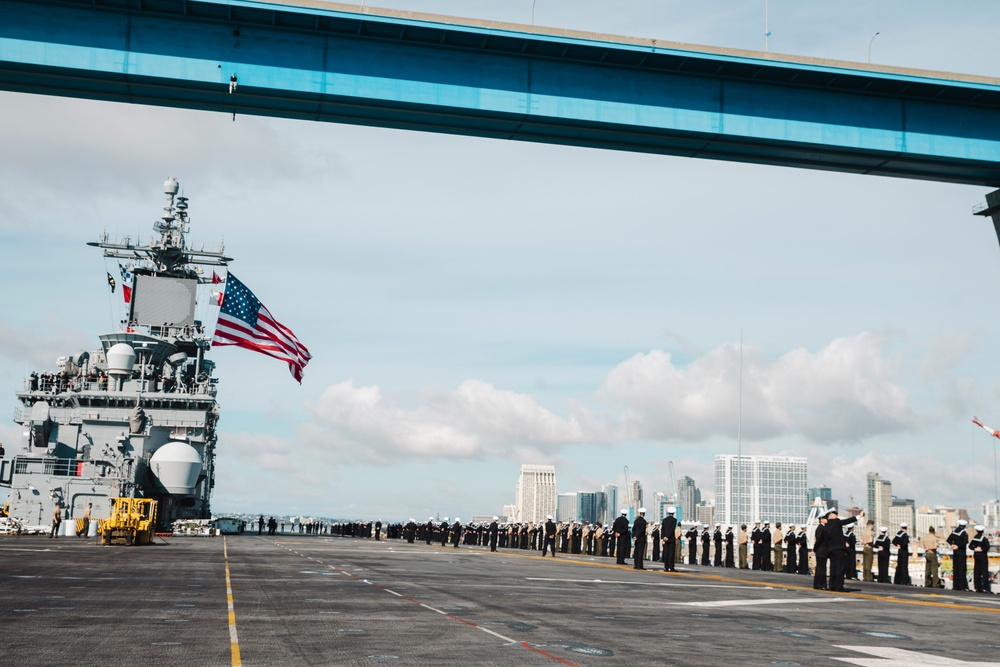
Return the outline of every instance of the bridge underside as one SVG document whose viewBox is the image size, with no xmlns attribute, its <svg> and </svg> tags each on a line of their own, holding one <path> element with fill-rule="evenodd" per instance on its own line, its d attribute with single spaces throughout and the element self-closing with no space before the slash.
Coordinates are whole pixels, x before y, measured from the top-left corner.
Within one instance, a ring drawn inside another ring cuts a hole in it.
<svg viewBox="0 0 1000 667">
<path fill-rule="evenodd" d="M 90 0 L 39 2 L 0 0 L 0 88 L 5 90 L 215 111 L 375 126 L 981 185 L 1000 185 L 1000 84 L 988 80 L 898 71 L 872 71 L 831 64 L 771 60 L 762 55 L 681 51 L 639 41 L 619 42 L 343 11 L 327 4 L 308 7 L 214 0 Z"/>
</svg>

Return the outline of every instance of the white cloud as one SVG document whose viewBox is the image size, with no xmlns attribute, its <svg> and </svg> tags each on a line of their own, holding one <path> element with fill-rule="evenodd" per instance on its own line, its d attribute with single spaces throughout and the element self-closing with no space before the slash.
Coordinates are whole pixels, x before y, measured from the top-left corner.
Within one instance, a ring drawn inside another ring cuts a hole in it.
<svg viewBox="0 0 1000 667">
<path fill-rule="evenodd" d="M 316 402 L 306 405 L 314 420 L 303 428 L 304 441 L 340 456 L 358 460 L 395 461 L 413 459 L 483 459 L 509 457 L 527 450 L 545 455 L 567 445 L 659 440 L 697 442 L 719 435 L 735 437 L 739 396 L 739 350 L 736 344 L 724 344 L 682 367 L 674 364 L 670 354 L 659 349 L 635 355 L 609 372 L 595 396 L 616 414 L 602 419 L 583 406 L 572 407 L 565 418 L 543 407 L 531 395 L 500 389 L 480 380 L 466 380 L 453 391 L 439 388 L 423 390 L 415 408 L 373 386 L 361 386 L 351 380 L 329 386 Z M 885 433 L 914 429 L 915 417 L 907 404 L 905 391 L 895 382 L 893 368 L 873 334 L 864 333 L 835 340 L 816 353 L 798 348 L 773 361 L 756 348 L 746 349 L 743 385 L 743 425 L 745 438 L 760 440 L 795 435 L 820 443 L 855 441 Z"/>
<path fill-rule="evenodd" d="M 897 384 L 893 367 L 873 334 L 865 333 L 835 340 L 816 353 L 797 348 L 772 361 L 756 348 L 745 348 L 742 387 L 742 426 L 744 438 L 762 440 L 795 433 L 816 442 L 852 441 L 884 433 L 912 430 L 915 418 L 907 403 L 905 391 Z M 605 400 L 623 407 L 622 421 L 631 437 L 643 439 L 702 440 L 715 435 L 736 436 L 740 401 L 739 346 L 731 343 L 718 347 L 681 368 L 673 363 L 670 353 L 658 350 L 633 356 L 609 373 L 599 393 Z"/>
<path fill-rule="evenodd" d="M 374 386 L 360 386 L 350 380 L 329 386 L 316 402 L 306 406 L 316 420 L 304 428 L 304 437 L 308 442 L 334 448 L 337 455 L 364 460 L 393 460 L 418 458 L 467 459 L 501 456 L 517 448 L 538 448 L 586 441 L 602 431 L 600 426 L 582 409 L 567 419 L 560 417 L 542 407 L 529 395 L 495 388 L 492 384 L 476 380 L 465 381 L 454 390 L 430 389 L 422 392 L 420 405 L 410 410 Z"/>
</svg>

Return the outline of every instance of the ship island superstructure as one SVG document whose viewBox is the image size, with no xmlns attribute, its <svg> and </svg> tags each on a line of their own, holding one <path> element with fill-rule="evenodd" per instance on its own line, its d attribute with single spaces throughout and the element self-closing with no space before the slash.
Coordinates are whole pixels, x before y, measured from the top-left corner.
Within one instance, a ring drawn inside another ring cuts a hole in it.
<svg viewBox="0 0 1000 667">
<path fill-rule="evenodd" d="M 11 489 L 7 515 L 21 528 L 48 526 L 57 503 L 61 505 L 63 519 L 80 518 L 91 502 L 93 518 L 108 517 L 111 497 L 140 497 L 158 500 L 158 529 L 169 530 L 175 520 L 211 518 L 210 501 L 214 484 L 219 409 L 214 363 L 207 358 L 212 336 L 195 316 L 199 287 L 220 279 L 217 273 L 201 267 L 226 267 L 231 260 L 223 252 L 189 249 L 185 237 L 190 229 L 187 197 L 178 196 L 179 183 L 171 177 L 163 184 L 167 200 L 162 216 L 153 223 L 155 234 L 146 245 L 126 239 L 113 243 L 105 233 L 101 241 L 87 244 L 103 249 L 105 257 L 119 259 L 132 284 L 127 317 L 117 332 L 99 335 L 100 348 L 58 357 L 56 373 L 30 372 L 17 396 L 21 406 L 15 412 L 15 422 L 23 426 L 19 450 L 0 459 L 0 486 Z"/>
</svg>

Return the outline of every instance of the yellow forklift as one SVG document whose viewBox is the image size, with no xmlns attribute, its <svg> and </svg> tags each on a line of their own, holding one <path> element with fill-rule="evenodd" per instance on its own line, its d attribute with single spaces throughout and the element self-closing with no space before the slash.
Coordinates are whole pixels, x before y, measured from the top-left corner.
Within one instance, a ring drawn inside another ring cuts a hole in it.
<svg viewBox="0 0 1000 667">
<path fill-rule="evenodd" d="M 145 498 L 111 498 L 111 517 L 98 521 L 98 533 L 101 537 L 102 544 L 107 545 L 113 544 L 138 545 L 148 544 L 153 538 L 156 520 L 157 501 Z"/>
</svg>

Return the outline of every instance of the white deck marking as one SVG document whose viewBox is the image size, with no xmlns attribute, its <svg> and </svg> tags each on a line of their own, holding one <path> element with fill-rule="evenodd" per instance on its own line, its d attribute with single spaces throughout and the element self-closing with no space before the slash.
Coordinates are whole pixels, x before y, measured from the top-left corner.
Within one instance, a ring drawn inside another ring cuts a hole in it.
<svg viewBox="0 0 1000 667">
<path fill-rule="evenodd" d="M 750 606 L 759 605 L 791 604 L 796 605 L 805 604 L 839 602 L 847 602 L 851 599 L 839 597 L 829 597 L 827 598 L 778 598 L 749 600 L 751 599 L 708 601 L 682 602 L 668 602 L 662 603 L 671 606 L 684 606 L 705 608 L 718 607 Z"/>
<path fill-rule="evenodd" d="M 758 590 L 762 587 L 733 584 L 693 584 L 662 582 L 645 582 L 614 580 L 588 579 L 576 579 L 533 577 L 526 577 L 526 581 L 542 581 L 568 583 L 606 584 L 623 585 L 649 586 L 666 587 L 693 588 L 752 589 Z"/>
<path fill-rule="evenodd" d="M 888 667 L 892 665 L 904 665 L 908 667 L 957 667 L 964 666 L 987 667 L 1000 667 L 1000 662 L 970 662 L 914 651 L 891 647 L 855 646 L 834 646 L 834 648 L 866 654 L 866 657 L 836 657 L 832 659 L 861 667 Z"/>
</svg>

